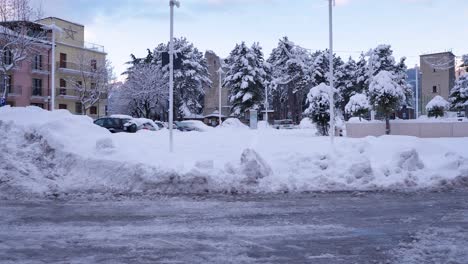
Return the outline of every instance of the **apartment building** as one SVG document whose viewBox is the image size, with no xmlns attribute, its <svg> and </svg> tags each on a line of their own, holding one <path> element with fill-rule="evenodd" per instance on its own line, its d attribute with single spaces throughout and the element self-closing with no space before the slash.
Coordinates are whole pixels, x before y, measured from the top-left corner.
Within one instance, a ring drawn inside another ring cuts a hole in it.
<svg viewBox="0 0 468 264">
<path fill-rule="evenodd" d="M 420 56 L 421 78 L 421 101 L 422 113 L 426 114 L 425 105 L 437 95 L 441 96 L 448 101 L 449 97 L 450 91 L 454 86 L 456 77 L 455 72 L 456 56 L 451 52 L 443 52 L 439 53 L 425 54 Z"/>
<path fill-rule="evenodd" d="M 106 59 L 106 54 L 103 46 L 85 42 L 84 36 L 85 28 L 83 25 L 55 17 L 48 17 L 35 22 L 44 25 L 52 25 L 54 24 L 64 31 L 60 34 L 56 34 L 55 62 L 51 62 L 56 65 L 55 81 L 54 79 L 56 90 L 55 109 L 66 109 L 75 114 L 83 114 L 83 109 L 80 98 L 80 93 L 76 90 L 77 85 L 81 85 L 93 88 L 96 84 L 92 78 L 87 78 L 99 68 L 105 67 Z M 94 118 L 106 115 L 107 105 L 107 94 L 102 94 L 100 100 L 88 109 L 86 114 Z"/>
<path fill-rule="evenodd" d="M 6 104 L 13 106 L 23 107 L 33 105 L 46 109 L 50 109 L 50 52 L 52 48 L 52 43 L 46 39 L 40 39 L 29 41 L 27 45 L 32 46 L 28 48 L 29 56 L 17 63 L 13 62 L 13 56 L 10 50 L 4 49 L 1 57 L 2 61 L 2 65 L 16 65 L 4 74 L 0 74 L 0 85 L 3 97 L 3 91 L 6 95 Z M 41 25 L 35 23 L 23 21 L 14 21 L 12 22 L 6 22 L 2 23 L 2 34 L 12 34 L 13 30 L 19 28 L 28 29 L 28 37 L 34 38 L 36 36 L 47 36 L 47 32 L 43 29 Z M 15 38 L 0 38 L 0 42 L 13 42 Z"/>
</svg>

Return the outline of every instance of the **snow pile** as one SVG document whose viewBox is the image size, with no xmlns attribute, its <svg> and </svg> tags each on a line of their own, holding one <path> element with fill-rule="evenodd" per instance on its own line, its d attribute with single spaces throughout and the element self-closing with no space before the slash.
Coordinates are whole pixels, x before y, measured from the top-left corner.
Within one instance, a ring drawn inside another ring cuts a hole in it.
<svg viewBox="0 0 468 264">
<path fill-rule="evenodd" d="M 299 128 L 304 129 L 315 129 L 315 126 L 310 118 L 304 118 L 300 121 Z"/>
<path fill-rule="evenodd" d="M 346 122 L 351 123 L 369 123 L 369 121 L 364 118 L 354 117 L 352 117 Z"/>
<path fill-rule="evenodd" d="M 75 116 L 66 111 L 48 112 L 35 107 L 23 108 L 2 107 L 0 114 L 0 197 L 36 197 L 104 194 L 108 195 L 206 193 L 285 192 L 360 190 L 412 190 L 468 187 L 468 138 L 426 139 L 398 136 L 371 137 L 362 139 L 336 138 L 335 147 L 331 149 L 329 139 L 325 137 L 315 137 L 306 129 L 289 130 L 211 129 L 205 133 L 192 133 L 180 132 L 174 134 L 175 153 L 169 154 L 168 131 L 162 130 L 158 133 L 114 134 L 92 123 L 92 119 L 82 116 Z"/>
<path fill-rule="evenodd" d="M 426 111 L 429 111 L 435 108 L 438 108 L 447 109 L 450 107 L 450 103 L 447 101 L 441 96 L 437 95 L 426 105 Z"/>
<path fill-rule="evenodd" d="M 239 119 L 235 118 L 228 118 L 223 122 L 221 126 L 222 128 L 239 129 L 249 129 L 249 127 L 241 122 Z"/>
</svg>

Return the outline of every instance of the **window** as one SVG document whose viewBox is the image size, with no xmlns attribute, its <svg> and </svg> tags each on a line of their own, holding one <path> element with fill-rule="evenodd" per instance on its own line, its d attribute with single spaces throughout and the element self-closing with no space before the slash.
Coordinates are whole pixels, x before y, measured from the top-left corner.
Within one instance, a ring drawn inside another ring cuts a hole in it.
<svg viewBox="0 0 468 264">
<path fill-rule="evenodd" d="M 66 80 L 62 79 L 60 79 L 60 87 L 62 88 L 66 88 L 67 87 L 67 83 Z"/>
<path fill-rule="evenodd" d="M 40 103 L 31 103 L 31 106 L 35 106 L 40 108 L 44 108 L 44 104 Z"/>
<path fill-rule="evenodd" d="M 78 87 L 82 87 L 82 81 L 77 81 L 77 85 Z"/>
<path fill-rule="evenodd" d="M 82 104 L 80 102 L 76 102 L 75 105 L 75 112 L 78 114 L 82 114 Z"/>
<path fill-rule="evenodd" d="M 95 121 L 94 124 L 101 126 L 103 126 L 105 121 L 105 119 L 99 119 Z"/>
<path fill-rule="evenodd" d="M 437 93 L 437 86 L 433 86 L 432 89 L 433 87 L 433 91 L 431 92 L 436 93 Z"/>
<path fill-rule="evenodd" d="M 32 96 L 42 96 L 42 79 L 33 79 L 32 90 Z"/>
<path fill-rule="evenodd" d="M 13 63 L 13 56 L 11 51 L 7 49 L 3 51 L 3 64 L 10 65 Z"/>
<path fill-rule="evenodd" d="M 59 109 L 66 109 L 64 110 L 68 109 L 67 106 L 67 104 L 59 104 Z"/>
<path fill-rule="evenodd" d="M 67 54 L 63 53 L 60 53 L 60 60 L 59 67 L 62 68 L 67 68 Z"/>
<path fill-rule="evenodd" d="M 62 95 L 66 95 L 66 88 L 67 84 L 66 80 L 62 79 L 60 79 L 59 87 L 60 85 L 59 94 Z"/>
<path fill-rule="evenodd" d="M 39 54 L 34 57 L 33 65 L 31 66 L 33 66 L 33 70 L 42 70 L 42 55 Z"/>
<path fill-rule="evenodd" d="M 96 89 L 96 83 L 91 83 L 91 89 Z"/>
<path fill-rule="evenodd" d="M 90 109 L 90 114 L 93 115 L 97 115 L 97 107 L 96 106 L 92 106 Z"/>
<path fill-rule="evenodd" d="M 96 70 L 97 68 L 97 62 L 94 58 L 92 61 L 91 59 L 91 66 L 92 70 Z"/>
<path fill-rule="evenodd" d="M 435 67 L 433 70 L 434 74 L 436 71 Z"/>
</svg>

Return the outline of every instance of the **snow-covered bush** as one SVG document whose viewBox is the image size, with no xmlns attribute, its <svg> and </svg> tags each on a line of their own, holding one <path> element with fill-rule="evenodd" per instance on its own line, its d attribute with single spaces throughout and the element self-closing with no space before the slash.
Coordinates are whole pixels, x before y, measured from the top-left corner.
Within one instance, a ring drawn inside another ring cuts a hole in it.
<svg viewBox="0 0 468 264">
<path fill-rule="evenodd" d="M 225 120 L 221 125 L 222 128 L 242 129 L 249 129 L 249 127 L 241 122 L 239 119 L 235 118 L 229 118 Z"/>
<path fill-rule="evenodd" d="M 435 96 L 426 106 L 426 111 L 428 112 L 428 116 L 437 118 L 438 117 L 443 117 L 446 110 L 447 111 L 448 110 L 450 105 L 448 101 L 446 101 L 443 97 L 439 96 Z"/>
<path fill-rule="evenodd" d="M 328 86 L 323 83 L 312 88 L 309 92 L 307 96 L 307 102 L 310 106 L 305 110 L 304 114 L 312 119 L 312 121 L 316 124 L 320 135 L 328 135 L 329 130 L 330 114 L 330 99 L 329 94 L 330 90 L 330 86 Z"/>
<path fill-rule="evenodd" d="M 369 89 L 369 94 L 370 100 L 373 106 L 379 111 L 385 115 L 386 125 L 386 134 L 390 134 L 390 125 L 389 118 L 392 113 L 398 110 L 400 106 L 404 103 L 406 99 L 405 92 L 404 88 L 400 85 L 394 80 L 394 76 L 390 72 L 386 71 L 380 71 L 372 80 Z"/>
<path fill-rule="evenodd" d="M 356 117 L 356 116 L 360 118 L 371 110 L 371 109 L 368 98 L 365 94 L 356 94 L 352 96 L 351 95 L 349 102 L 346 104 L 345 109 L 346 113 Z"/>
</svg>

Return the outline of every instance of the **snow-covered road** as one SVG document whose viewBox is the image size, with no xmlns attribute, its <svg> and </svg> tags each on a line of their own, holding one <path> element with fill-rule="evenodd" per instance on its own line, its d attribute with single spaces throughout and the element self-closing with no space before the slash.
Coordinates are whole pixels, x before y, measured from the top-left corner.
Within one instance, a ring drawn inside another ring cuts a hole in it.
<svg viewBox="0 0 468 264">
<path fill-rule="evenodd" d="M 431 192 L 404 194 L 394 193 L 341 193 L 234 196 L 155 197 L 151 200 L 139 199 L 116 201 L 38 201 L 32 202 L 0 201 L 0 263 L 328 263 L 464 263 L 468 257 L 468 192 L 454 192 Z"/>
</svg>

